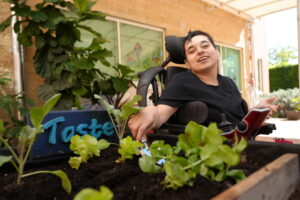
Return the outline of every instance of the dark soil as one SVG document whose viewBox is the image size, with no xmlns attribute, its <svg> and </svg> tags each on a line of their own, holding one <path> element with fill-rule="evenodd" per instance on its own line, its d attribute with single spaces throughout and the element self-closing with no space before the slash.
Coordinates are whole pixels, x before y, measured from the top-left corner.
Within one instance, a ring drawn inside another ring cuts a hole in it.
<svg viewBox="0 0 300 200">
<path fill-rule="evenodd" d="M 81 165 L 79 170 L 70 168 L 66 159 L 46 163 L 42 166 L 36 165 L 32 165 L 26 172 L 41 170 L 62 170 L 66 172 L 72 183 L 72 192 L 70 196 L 62 189 L 60 181 L 57 177 L 49 174 L 37 175 L 24 178 L 21 186 L 16 186 L 16 173 L 13 171 L 8 172 L 4 169 L 0 167 L 0 200 L 25 200 L 29 199 L 34 200 L 38 200 L 42 199 L 49 200 L 73 199 L 74 195 L 84 188 L 90 188 L 99 189 L 99 186 L 104 185 L 111 189 L 114 194 L 114 199 L 139 200 L 148 200 L 170 199 L 174 200 L 181 199 L 200 199 L 202 200 L 209 199 L 231 186 L 230 182 L 216 183 L 212 183 L 203 178 L 198 177 L 193 187 L 184 187 L 177 190 L 164 190 L 160 183 L 164 178 L 163 174 L 147 174 L 142 172 L 139 168 L 137 159 L 131 160 L 124 163 L 114 163 L 118 156 L 116 148 L 111 147 L 101 152 L 101 156 L 90 160 L 86 163 Z M 299 153 L 300 148 L 299 145 L 292 145 L 286 146 L 287 144 L 270 145 L 271 143 L 255 143 L 249 145 L 245 154 L 248 161 L 238 166 L 239 169 L 243 169 L 247 175 L 252 173 L 281 155 L 286 152 Z M 299 199 L 299 190 L 289 199 Z"/>
</svg>

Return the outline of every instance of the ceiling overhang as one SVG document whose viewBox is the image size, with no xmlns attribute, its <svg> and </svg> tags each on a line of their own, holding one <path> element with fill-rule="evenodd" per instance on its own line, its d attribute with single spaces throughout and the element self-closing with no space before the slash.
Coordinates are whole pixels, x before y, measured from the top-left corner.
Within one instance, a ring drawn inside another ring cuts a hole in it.
<svg viewBox="0 0 300 200">
<path fill-rule="evenodd" d="M 219 8 L 243 18 L 251 21 L 252 20 L 256 18 L 258 18 L 277 12 L 297 7 L 297 0 L 201 0 L 206 3 L 207 3 L 216 8 Z"/>
</svg>

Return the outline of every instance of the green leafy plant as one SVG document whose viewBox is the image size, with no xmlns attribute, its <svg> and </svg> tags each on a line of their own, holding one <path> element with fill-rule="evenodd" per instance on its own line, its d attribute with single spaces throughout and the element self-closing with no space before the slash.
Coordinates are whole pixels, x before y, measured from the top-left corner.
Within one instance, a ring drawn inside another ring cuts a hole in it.
<svg viewBox="0 0 300 200">
<path fill-rule="evenodd" d="M 26 125 L 27 120 L 27 116 L 26 113 L 30 110 L 28 109 L 34 106 L 34 102 L 30 99 L 26 98 L 23 94 L 24 93 L 12 94 L 7 94 L 5 87 L 9 85 L 11 81 L 11 79 L 5 77 L 9 74 L 0 74 L 0 111 L 6 113 L 7 117 L 3 120 L 4 124 L 4 128 L 6 129 L 4 137 L 10 140 L 17 136 L 21 131 L 22 127 Z M 0 147 L 2 146 L 0 142 Z"/>
<path fill-rule="evenodd" d="M 135 140 L 131 140 L 133 139 L 129 136 L 127 136 L 127 137 L 120 140 L 119 148 L 118 151 L 121 156 L 117 161 L 118 162 L 123 162 L 127 159 L 133 159 L 133 156 L 136 155 L 140 155 L 140 148 L 144 147 L 145 146 L 141 143 Z"/>
<path fill-rule="evenodd" d="M 224 180 L 228 177 L 234 178 L 237 182 L 245 178 L 243 171 L 234 169 L 232 171 L 230 168 L 240 163 L 241 157 L 241 153 L 247 146 L 246 140 L 243 137 L 238 143 L 238 137 L 235 138 L 235 142 L 232 147 L 231 147 L 223 143 L 227 139 L 220 135 L 220 131 L 214 123 L 210 124 L 207 128 L 194 122 L 190 122 L 185 129 L 185 133 L 179 135 L 177 144 L 174 148 L 162 141 L 154 141 L 149 148 L 151 156 L 144 156 L 139 159 L 139 165 L 142 171 L 149 173 L 164 172 L 166 175 L 163 184 L 166 188 L 171 188 L 176 189 L 185 185 L 192 186 L 197 175 L 201 175 L 209 180 L 219 182 Z M 157 163 L 161 158 L 165 159 L 164 165 L 158 165 Z"/>
<path fill-rule="evenodd" d="M 74 200 L 112 200 L 113 198 L 113 194 L 110 189 L 104 186 L 100 186 L 100 187 L 99 191 L 95 190 L 91 188 L 86 188 L 80 191 L 74 198 Z"/>
<path fill-rule="evenodd" d="M 64 172 L 60 170 L 56 171 L 41 171 L 24 174 L 24 167 L 27 161 L 32 147 L 36 138 L 36 136 L 44 131 L 43 128 L 42 122 L 44 118 L 48 113 L 52 109 L 59 99 L 61 95 L 57 94 L 51 98 L 40 108 L 34 108 L 30 109 L 30 119 L 33 127 L 27 125 L 23 127 L 19 136 L 18 137 L 18 147 L 17 145 L 18 153 L 14 149 L 3 136 L 3 134 L 5 131 L 2 120 L 0 120 L 0 141 L 4 143 L 5 147 L 10 151 L 11 155 L 9 156 L 0 156 L 0 166 L 7 162 L 11 162 L 18 174 L 17 180 L 17 184 L 20 185 L 21 183 L 21 179 L 28 176 L 36 174 L 45 173 L 50 173 L 56 175 L 61 178 L 63 187 L 69 194 L 71 191 L 71 184 L 67 176 Z"/>
<path fill-rule="evenodd" d="M 120 140 L 123 138 L 126 128 L 127 123 L 130 116 L 136 113 L 142 109 L 139 107 L 134 106 L 137 102 L 141 100 L 142 97 L 140 95 L 136 95 L 129 101 L 122 105 L 120 109 L 116 108 L 115 106 L 108 103 L 106 101 L 104 98 L 98 95 L 95 95 L 95 98 L 99 99 L 102 104 L 107 111 L 112 122 L 114 126 L 116 132 L 119 139 Z"/>
<path fill-rule="evenodd" d="M 103 139 L 97 141 L 97 139 L 96 138 L 88 134 L 81 137 L 78 135 L 73 136 L 71 140 L 70 147 L 70 149 L 76 154 L 80 156 L 75 157 L 71 157 L 69 161 L 70 166 L 77 169 L 79 168 L 81 163 L 83 162 L 87 162 L 87 160 L 91 158 L 95 155 L 96 156 L 100 156 L 100 151 L 105 149 L 109 147 L 110 143 L 107 141 Z"/>
<path fill-rule="evenodd" d="M 34 45 L 36 49 L 34 57 L 34 66 L 37 74 L 44 78 L 45 84 L 39 88 L 38 95 L 44 102 L 53 95 L 57 93 L 61 93 L 62 97 L 56 106 L 56 109 L 65 110 L 75 106 L 80 108 L 80 102 L 79 97 L 87 98 L 96 103 L 93 94 L 101 94 L 112 96 L 116 95 L 115 103 L 118 104 L 124 91 L 133 83 L 129 68 L 125 66 L 121 65 L 112 66 L 106 59 L 113 53 L 102 46 L 108 41 L 98 32 L 92 29 L 88 24 L 89 20 L 105 21 L 105 14 L 97 11 L 92 11 L 92 6 L 97 2 L 86 0 L 76 0 L 72 1 L 62 0 L 44 0 L 32 7 L 27 4 L 27 0 L 22 1 L 14 0 L 7 0 L 11 5 L 12 14 L 3 21 L 0 25 L 0 31 L 3 31 L 10 26 L 14 16 L 20 18 L 13 26 L 14 33 L 17 33 L 19 43 L 25 47 Z M 91 36 L 91 43 L 85 46 L 78 46 L 82 39 L 81 36 L 83 31 L 88 32 Z M 104 68 L 102 71 L 96 64 L 100 62 L 103 65 L 109 67 L 115 71 L 111 74 L 106 73 Z"/>
<path fill-rule="evenodd" d="M 290 107 L 291 105 L 291 110 L 298 111 L 300 111 L 300 96 L 298 96 L 291 99 L 291 104 Z"/>
</svg>

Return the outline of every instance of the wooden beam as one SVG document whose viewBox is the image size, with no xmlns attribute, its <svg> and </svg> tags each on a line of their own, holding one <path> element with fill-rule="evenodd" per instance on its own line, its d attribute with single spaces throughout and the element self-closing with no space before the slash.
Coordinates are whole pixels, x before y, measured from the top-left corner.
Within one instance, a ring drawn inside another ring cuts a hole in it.
<svg viewBox="0 0 300 200">
<path fill-rule="evenodd" d="M 285 154 L 280 157 L 274 161 L 268 164 L 239 183 L 226 190 L 212 199 L 213 200 L 261 200 L 270 199 L 283 200 L 287 200 L 294 191 L 296 187 L 299 183 L 299 162 L 297 154 Z"/>
</svg>

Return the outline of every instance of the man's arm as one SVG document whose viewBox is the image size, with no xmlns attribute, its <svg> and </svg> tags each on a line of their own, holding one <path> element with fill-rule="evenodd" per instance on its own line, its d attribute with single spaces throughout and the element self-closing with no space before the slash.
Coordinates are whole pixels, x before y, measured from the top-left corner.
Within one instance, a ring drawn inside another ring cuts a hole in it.
<svg viewBox="0 0 300 200">
<path fill-rule="evenodd" d="M 148 106 L 143 109 L 137 114 L 132 117 L 128 122 L 129 129 L 130 129 L 134 138 L 139 141 L 146 136 L 146 135 L 149 131 L 154 130 L 158 128 L 170 118 L 177 110 L 177 108 L 166 105 L 161 104 L 157 106 L 152 105 Z"/>
</svg>

